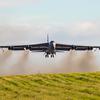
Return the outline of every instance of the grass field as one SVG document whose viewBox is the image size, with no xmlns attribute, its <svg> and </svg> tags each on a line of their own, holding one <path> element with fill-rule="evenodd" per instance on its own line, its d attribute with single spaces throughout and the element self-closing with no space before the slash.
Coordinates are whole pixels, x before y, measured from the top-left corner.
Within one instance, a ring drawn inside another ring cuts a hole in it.
<svg viewBox="0 0 100 100">
<path fill-rule="evenodd" d="M 93 73 L 82 73 L 64 74 L 46 74 L 28 75 L 24 75 L 10 76 L 6 76 L 0 77 L 0 100 L 100 100 L 100 72 L 97 72 Z"/>
</svg>

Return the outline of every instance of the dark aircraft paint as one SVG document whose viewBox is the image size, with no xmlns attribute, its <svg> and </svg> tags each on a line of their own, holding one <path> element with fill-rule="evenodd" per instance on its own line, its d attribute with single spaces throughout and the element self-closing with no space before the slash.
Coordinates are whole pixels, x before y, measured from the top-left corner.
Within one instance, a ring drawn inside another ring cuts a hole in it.
<svg viewBox="0 0 100 100">
<path fill-rule="evenodd" d="M 74 45 L 62 44 L 56 43 L 53 41 L 49 41 L 49 38 L 47 34 L 47 42 L 45 43 L 36 44 L 22 45 L 18 45 L 4 46 L 0 46 L 1 49 L 6 48 L 9 50 L 17 51 L 21 51 L 28 50 L 34 52 L 45 52 L 45 57 L 50 57 L 48 56 L 55 57 L 53 56 L 57 53 L 56 52 L 68 51 L 72 50 L 81 51 L 91 51 L 95 48 L 100 50 L 100 46 L 88 46 Z"/>
</svg>

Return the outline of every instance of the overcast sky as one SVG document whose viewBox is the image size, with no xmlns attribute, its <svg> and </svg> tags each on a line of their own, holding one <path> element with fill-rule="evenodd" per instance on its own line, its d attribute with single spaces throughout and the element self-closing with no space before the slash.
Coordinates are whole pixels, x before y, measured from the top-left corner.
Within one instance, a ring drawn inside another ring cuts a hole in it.
<svg viewBox="0 0 100 100">
<path fill-rule="evenodd" d="M 46 42 L 46 34 L 49 34 L 50 38 L 51 39 L 55 40 L 57 42 L 69 44 L 73 44 L 92 45 L 100 45 L 100 0 L 0 0 L 0 45 L 22 44 L 37 43 L 42 42 Z M 37 58 L 38 59 L 40 53 Z"/>
<path fill-rule="evenodd" d="M 99 40 L 100 32 L 100 15 L 99 11 L 100 7 L 100 0 L 0 0 L 0 35 L 1 33 L 0 40 L 0 44 L 4 43 L 5 45 L 9 43 L 8 42 L 12 44 L 15 43 L 15 44 L 20 43 L 27 43 L 34 42 L 45 41 L 46 36 L 45 36 L 48 32 L 50 35 L 51 39 L 55 39 L 58 43 L 58 41 L 63 42 L 78 43 L 83 44 L 88 42 L 88 44 L 92 45 L 98 45 L 100 44 Z M 74 40 L 74 41 L 71 40 L 75 39 Z"/>
</svg>

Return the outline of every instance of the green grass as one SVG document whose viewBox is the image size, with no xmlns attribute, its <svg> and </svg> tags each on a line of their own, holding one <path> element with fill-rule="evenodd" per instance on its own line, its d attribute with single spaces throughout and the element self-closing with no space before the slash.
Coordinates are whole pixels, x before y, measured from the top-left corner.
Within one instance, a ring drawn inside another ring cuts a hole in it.
<svg viewBox="0 0 100 100">
<path fill-rule="evenodd" d="M 28 75 L 24 75 L 10 76 L 6 76 L 0 77 L 0 100 L 100 100 L 100 72 L 97 72 L 93 73 L 82 73 L 64 74 L 46 74 Z"/>
</svg>

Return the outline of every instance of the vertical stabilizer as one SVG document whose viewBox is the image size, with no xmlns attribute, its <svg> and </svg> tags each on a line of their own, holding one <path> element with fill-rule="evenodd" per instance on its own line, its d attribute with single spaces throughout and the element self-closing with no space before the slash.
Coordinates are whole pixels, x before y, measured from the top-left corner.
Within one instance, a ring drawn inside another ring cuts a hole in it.
<svg viewBox="0 0 100 100">
<path fill-rule="evenodd" d="M 49 43 L 49 35 L 47 33 L 47 43 Z"/>
</svg>

